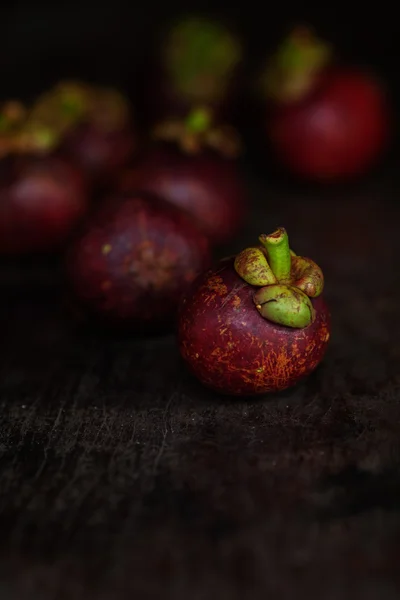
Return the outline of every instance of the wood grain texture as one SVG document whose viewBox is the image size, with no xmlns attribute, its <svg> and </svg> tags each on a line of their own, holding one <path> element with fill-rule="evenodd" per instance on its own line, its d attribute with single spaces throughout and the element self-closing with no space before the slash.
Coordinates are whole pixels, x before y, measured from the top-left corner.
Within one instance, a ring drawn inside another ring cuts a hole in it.
<svg viewBox="0 0 400 600">
<path fill-rule="evenodd" d="M 267 232 L 282 224 L 289 232 L 294 251 L 313 257 L 325 270 L 327 298 L 333 313 L 333 338 L 325 360 L 312 376 L 296 388 L 254 401 L 231 400 L 213 395 L 190 377 L 181 364 L 173 335 L 146 339 L 119 338 L 74 329 L 64 310 L 60 273 L 53 266 L 1 265 L 0 432 L 0 597 L 6 600 L 107 599 L 236 600 L 297 598 L 387 600 L 399 597 L 400 507 L 400 327 L 398 317 L 400 274 L 398 263 L 400 210 L 396 174 L 387 173 L 349 191 L 283 191 L 253 179 L 250 183 L 255 204 L 253 216 L 236 248 L 253 241 L 261 225 Z M 267 203 L 274 197 L 276 209 Z"/>
</svg>

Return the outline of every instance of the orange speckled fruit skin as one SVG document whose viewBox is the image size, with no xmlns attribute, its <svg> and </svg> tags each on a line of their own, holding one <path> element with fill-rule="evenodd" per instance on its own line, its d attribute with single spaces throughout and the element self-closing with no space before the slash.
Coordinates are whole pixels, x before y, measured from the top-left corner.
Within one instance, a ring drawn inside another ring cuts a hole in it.
<svg viewBox="0 0 400 600">
<path fill-rule="evenodd" d="M 254 287 L 247 284 L 236 273 L 233 266 L 233 257 L 220 262 L 215 269 L 210 270 L 196 279 L 181 304 L 179 318 L 179 343 L 181 354 L 195 376 L 205 385 L 223 394 L 250 396 L 283 390 L 294 385 L 313 371 L 324 357 L 330 336 L 330 313 L 322 297 L 312 300 L 316 313 L 314 323 L 303 329 L 293 329 L 275 324 L 263 318 L 258 312 L 253 301 Z"/>
</svg>

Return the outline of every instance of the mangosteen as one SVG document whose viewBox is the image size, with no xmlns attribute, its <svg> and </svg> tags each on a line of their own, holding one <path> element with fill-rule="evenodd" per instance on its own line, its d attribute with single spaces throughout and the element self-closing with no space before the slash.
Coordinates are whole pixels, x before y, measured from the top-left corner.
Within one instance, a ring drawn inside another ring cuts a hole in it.
<svg viewBox="0 0 400 600">
<path fill-rule="evenodd" d="M 88 193 L 87 182 L 80 169 L 65 158 L 56 156 L 53 151 L 57 138 L 48 134 L 48 130 L 40 124 L 29 120 L 28 110 L 18 103 L 12 102 L 3 107 L 0 118 L 0 253 L 12 255 L 54 251 L 61 248 L 68 238 L 74 228 L 87 211 L 88 203 Z"/>
<path fill-rule="evenodd" d="M 241 150 L 241 143 L 238 135 L 233 127 L 217 124 L 208 108 L 200 107 L 190 111 L 184 120 L 171 118 L 155 127 L 153 133 L 154 142 L 133 166 L 123 171 L 117 183 L 118 188 L 122 190 L 139 189 L 149 192 L 182 209 L 189 213 L 214 245 L 224 244 L 232 240 L 240 230 L 244 222 L 248 206 L 248 197 L 238 164 L 237 158 Z"/>
<path fill-rule="evenodd" d="M 39 98 L 32 110 L 31 122 L 46 124 L 49 132 L 58 134 L 60 151 L 81 167 L 94 185 L 102 187 L 109 184 L 116 172 L 126 164 L 136 150 L 137 142 L 133 124 L 132 111 L 128 101 L 122 93 L 113 88 L 90 85 L 86 83 L 70 81 L 62 81 Z"/>
<path fill-rule="evenodd" d="M 184 212 L 146 193 L 141 192 L 109 197 L 87 221 L 67 252 L 66 267 L 70 289 L 87 315 L 107 326 L 138 332 L 156 331 L 172 325 L 181 296 L 196 275 L 208 266 L 210 258 L 208 241 Z"/>
<path fill-rule="evenodd" d="M 296 27 L 282 43 L 263 74 L 264 90 L 262 108 L 262 128 L 273 156 L 286 171 L 299 178 L 319 182 L 333 182 L 361 176 L 377 163 L 388 147 L 392 117 L 388 94 L 382 81 L 369 70 L 352 64 L 339 63 L 330 44 L 317 38 L 308 27 Z"/>
<path fill-rule="evenodd" d="M 248 396 L 280 391 L 296 384 L 315 369 L 324 356 L 330 336 L 330 314 L 322 295 L 324 280 L 320 267 L 311 259 L 296 255 L 290 249 L 286 230 L 280 227 L 273 234 L 260 236 L 260 245 L 245 249 L 236 256 L 224 259 L 197 277 L 184 297 L 179 310 L 179 346 L 183 358 L 194 375 L 205 385 L 223 394 Z"/>
</svg>

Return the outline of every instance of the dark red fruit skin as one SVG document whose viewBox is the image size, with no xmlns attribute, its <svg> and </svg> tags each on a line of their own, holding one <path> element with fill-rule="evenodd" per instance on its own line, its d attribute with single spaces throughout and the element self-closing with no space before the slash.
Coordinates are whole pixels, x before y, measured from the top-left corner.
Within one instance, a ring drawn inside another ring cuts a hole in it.
<svg viewBox="0 0 400 600">
<path fill-rule="evenodd" d="M 303 329 L 293 329 L 275 324 L 263 318 L 257 310 L 253 301 L 254 287 L 247 284 L 236 273 L 233 266 L 234 258 L 221 260 L 215 268 L 209 270 L 195 280 L 180 305 L 178 333 L 180 352 L 193 374 L 205 385 L 223 394 L 248 396 L 283 390 L 294 385 L 313 371 L 324 357 L 330 334 L 330 314 L 322 296 L 312 301 L 316 312 L 314 323 Z"/>
<path fill-rule="evenodd" d="M 66 258 L 66 268 L 71 290 L 85 308 L 105 322 L 114 326 L 132 327 L 139 331 L 153 329 L 175 318 L 181 295 L 199 272 L 208 266 L 210 258 L 208 241 L 184 213 L 149 195 L 140 192 L 129 195 L 109 198 L 100 209 L 87 222 L 68 250 Z"/>
<path fill-rule="evenodd" d="M 208 153 L 190 156 L 176 150 L 162 147 L 157 147 L 150 151 L 133 167 L 122 173 L 117 184 L 120 190 L 140 189 L 158 196 L 173 205 L 185 210 L 196 222 L 199 227 L 207 236 L 213 244 L 223 244 L 233 239 L 240 229 L 246 214 L 246 190 L 233 162 Z"/>
<path fill-rule="evenodd" d="M 120 169 L 126 165 L 136 150 L 137 142 L 132 128 L 128 127 L 115 131 L 103 131 L 92 124 L 84 123 L 76 127 L 65 139 L 62 150 L 74 160 L 86 173 L 90 180 L 96 184 L 105 185 L 109 184 Z"/>
<path fill-rule="evenodd" d="M 296 176 L 311 180 L 342 180 L 364 174 L 380 156 L 388 143 L 390 114 L 387 98 L 380 84 L 367 74 L 360 71 L 342 68 L 337 68 L 325 72 L 320 76 L 312 90 L 299 102 L 270 106 L 268 110 L 267 131 L 273 152 L 280 163 Z"/>
<path fill-rule="evenodd" d="M 88 189 L 87 182 L 80 169 L 65 159 L 53 155 L 44 157 L 36 156 L 10 157 L 0 162 L 0 254 L 18 255 L 41 252 L 47 252 L 60 249 L 87 211 L 88 205 Z"/>
</svg>

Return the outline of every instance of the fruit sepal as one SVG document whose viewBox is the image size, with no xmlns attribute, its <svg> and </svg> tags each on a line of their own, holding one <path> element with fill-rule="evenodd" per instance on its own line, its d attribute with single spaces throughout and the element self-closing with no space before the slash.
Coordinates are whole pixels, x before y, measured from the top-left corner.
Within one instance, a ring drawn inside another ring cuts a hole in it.
<svg viewBox="0 0 400 600">
<path fill-rule="evenodd" d="M 203 106 L 198 106 L 189 111 L 184 119 L 174 118 L 168 119 L 156 125 L 151 133 L 154 140 L 168 142 L 176 144 L 183 153 L 191 155 L 198 154 L 207 149 L 210 149 L 227 158 L 236 158 L 241 154 L 242 148 L 241 140 L 239 135 L 233 127 L 223 124 L 216 124 L 214 119 L 213 112 L 210 108 Z"/>
<path fill-rule="evenodd" d="M 309 92 L 321 71 L 331 62 L 333 53 L 330 45 L 317 37 L 307 27 L 296 27 L 281 44 L 274 55 L 261 76 L 261 86 L 264 94 L 270 101 L 281 103 L 287 103 L 299 101 Z"/>
<path fill-rule="evenodd" d="M 168 75 L 177 93 L 185 97 L 191 102 L 215 102 L 224 94 L 234 70 L 242 58 L 242 50 L 240 42 L 235 37 L 224 25 L 212 20 L 195 16 L 189 16 L 177 22 L 170 30 L 167 35 L 164 49 L 164 64 Z"/>
<path fill-rule="evenodd" d="M 256 308 L 262 317 L 272 322 L 291 328 L 305 328 L 315 320 L 315 312 L 311 300 L 321 295 L 324 287 L 324 279 L 322 271 L 316 263 L 308 258 L 296 255 L 289 247 L 289 240 L 286 230 L 281 227 L 269 235 L 263 234 L 259 236 L 260 246 L 245 249 L 236 256 L 234 264 L 235 271 L 247 284 L 260 288 L 253 294 L 253 300 Z"/>
</svg>

